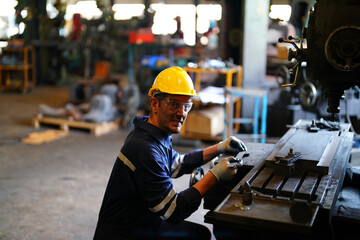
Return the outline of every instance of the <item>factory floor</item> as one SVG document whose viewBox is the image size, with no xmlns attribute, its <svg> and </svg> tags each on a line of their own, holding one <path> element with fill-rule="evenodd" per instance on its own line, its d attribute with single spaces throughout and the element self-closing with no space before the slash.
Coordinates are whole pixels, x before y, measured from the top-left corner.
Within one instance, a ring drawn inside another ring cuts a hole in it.
<svg viewBox="0 0 360 240">
<path fill-rule="evenodd" d="M 38 113 L 38 104 L 44 104 L 57 108 L 64 107 L 69 99 L 69 88 L 62 86 L 38 86 L 26 94 L 15 92 L 0 92 L 0 223 L 0 240 L 16 239 L 57 240 L 87 240 L 92 239 L 97 221 L 98 213 L 109 176 L 115 159 L 129 130 L 120 129 L 97 137 L 86 131 L 71 129 L 68 136 L 50 142 L 37 145 L 26 144 L 21 141 L 31 133 L 58 128 L 48 126 L 35 129 L 32 124 L 32 117 Z M 179 191 L 188 187 L 189 181 L 189 174 L 173 181 L 175 188 Z M 201 205 L 199 210 L 192 215 L 189 220 L 203 223 L 206 211 Z M 193 147 L 179 146 L 175 148 L 181 153 L 189 152 Z M 211 231 L 213 225 L 205 224 Z M 206 143 L 201 143 L 201 147 L 206 147 Z"/>
<path fill-rule="evenodd" d="M 14 92 L 0 92 L 0 231 L 0 240 L 16 239 L 33 240 L 87 240 L 92 239 L 97 221 L 97 217 L 107 182 L 115 159 L 129 130 L 121 129 L 97 137 L 86 131 L 71 129 L 68 136 L 50 142 L 37 145 L 26 144 L 21 141 L 31 133 L 57 128 L 46 126 L 37 130 L 32 125 L 32 117 L 37 114 L 39 104 L 46 104 L 53 107 L 63 107 L 69 101 L 69 89 L 64 86 L 39 86 L 26 94 Z M 202 206 L 187 220 L 204 223 L 204 215 L 207 211 Z M 189 181 L 189 175 L 174 180 L 175 188 L 179 191 L 188 187 Z M 175 149 L 181 153 L 188 152 L 195 148 L 188 145 L 175 146 Z M 360 166 L 360 151 L 356 151 L 352 164 Z M 197 142 L 196 147 L 206 147 L 211 143 Z M 213 225 L 205 224 L 211 231 Z"/>
</svg>

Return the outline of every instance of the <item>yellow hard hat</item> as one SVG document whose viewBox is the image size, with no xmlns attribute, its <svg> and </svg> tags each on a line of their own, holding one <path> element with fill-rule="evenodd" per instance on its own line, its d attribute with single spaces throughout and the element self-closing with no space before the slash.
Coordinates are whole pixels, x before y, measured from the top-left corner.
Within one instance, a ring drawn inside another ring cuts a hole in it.
<svg viewBox="0 0 360 240">
<path fill-rule="evenodd" d="M 163 93 L 192 96 L 197 96 L 192 80 L 185 70 L 179 67 L 175 66 L 166 69 L 160 72 L 157 76 L 151 88 L 148 93 L 149 97 L 153 95 L 154 91 L 159 91 Z"/>
</svg>

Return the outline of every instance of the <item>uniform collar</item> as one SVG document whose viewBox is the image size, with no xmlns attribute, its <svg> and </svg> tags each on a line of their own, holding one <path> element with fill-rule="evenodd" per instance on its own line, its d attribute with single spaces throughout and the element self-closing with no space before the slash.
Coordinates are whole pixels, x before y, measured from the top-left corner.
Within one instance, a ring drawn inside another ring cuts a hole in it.
<svg viewBox="0 0 360 240">
<path fill-rule="evenodd" d="M 170 136 L 166 133 L 164 131 L 148 122 L 149 116 L 136 116 L 133 121 L 135 126 L 136 127 L 140 128 L 148 133 L 162 143 L 164 146 L 168 148 L 172 148 L 172 137 Z"/>
</svg>

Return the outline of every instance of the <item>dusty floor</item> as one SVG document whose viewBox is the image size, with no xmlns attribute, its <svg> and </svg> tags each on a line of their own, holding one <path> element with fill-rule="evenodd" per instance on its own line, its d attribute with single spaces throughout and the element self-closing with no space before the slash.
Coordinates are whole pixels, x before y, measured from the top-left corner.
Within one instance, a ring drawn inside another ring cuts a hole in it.
<svg viewBox="0 0 360 240">
<path fill-rule="evenodd" d="M 0 92 L 0 240 L 34 239 L 39 240 L 87 240 L 92 239 L 103 195 L 114 161 L 129 130 L 122 129 L 97 137 L 91 135 L 88 131 L 70 130 L 70 135 L 52 142 L 39 145 L 29 145 L 21 142 L 22 138 L 33 132 L 39 132 L 49 129 L 57 129 L 49 127 L 43 127 L 37 130 L 32 126 L 31 119 L 38 111 L 38 105 L 42 103 L 55 107 L 62 107 L 69 101 L 69 91 L 67 87 L 59 87 L 39 86 L 27 94 L 12 92 Z M 188 175 L 174 181 L 175 189 L 180 190 L 188 187 L 189 177 Z M 203 223 L 203 216 L 207 211 L 201 207 L 188 219 L 193 221 Z M 352 164 L 356 166 L 360 166 L 360 151 L 356 150 Z M 174 146 L 181 154 L 194 149 L 190 147 Z M 205 224 L 211 231 L 212 225 Z M 208 146 L 202 142 L 201 147 Z"/>
<path fill-rule="evenodd" d="M 39 132 L 49 129 L 57 129 L 49 127 L 41 127 L 38 131 L 32 126 L 31 119 L 38 111 L 38 105 L 44 103 L 53 107 L 63 107 L 69 99 L 69 90 L 65 87 L 50 87 L 38 86 L 32 91 L 26 94 L 7 92 L 0 93 L 0 214 L 0 240 L 20 239 L 53 240 L 62 239 L 87 240 L 92 239 L 104 191 L 115 159 L 128 131 L 121 129 L 108 134 L 96 137 L 88 132 L 79 130 L 70 130 L 70 135 L 52 142 L 39 145 L 29 145 L 21 142 L 22 138 L 33 132 Z M 189 176 L 184 176 L 174 182 L 176 189 L 180 190 L 188 186 Z M 203 215 L 208 211 L 201 208 L 191 216 L 190 220 L 203 222 Z M 178 152 L 187 152 L 192 148 L 178 147 Z M 206 225 L 211 229 L 212 225 Z"/>
</svg>

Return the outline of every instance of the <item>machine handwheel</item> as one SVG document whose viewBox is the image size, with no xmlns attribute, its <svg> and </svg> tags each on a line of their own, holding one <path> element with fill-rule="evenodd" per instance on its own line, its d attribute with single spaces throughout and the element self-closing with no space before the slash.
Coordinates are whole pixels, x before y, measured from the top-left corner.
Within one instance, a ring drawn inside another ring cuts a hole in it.
<svg viewBox="0 0 360 240">
<path fill-rule="evenodd" d="M 189 187 L 193 186 L 195 184 L 199 181 L 204 177 L 204 171 L 202 167 L 197 167 L 199 168 L 194 169 L 192 173 L 190 178 Z"/>
<path fill-rule="evenodd" d="M 314 105 L 316 101 L 317 97 L 317 91 L 315 85 L 310 82 L 306 82 L 300 86 L 300 97 L 302 101 L 301 104 L 306 107 L 310 107 Z"/>
</svg>

